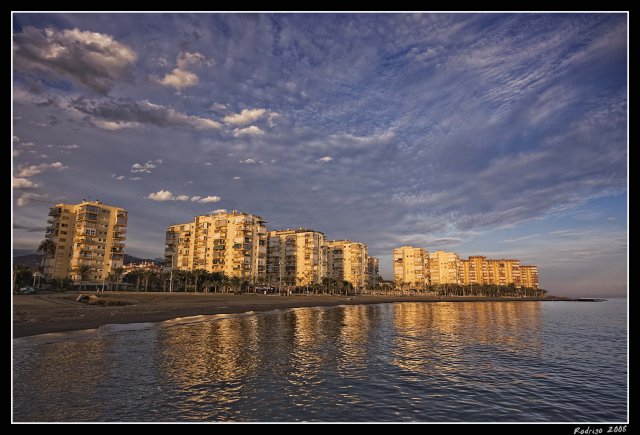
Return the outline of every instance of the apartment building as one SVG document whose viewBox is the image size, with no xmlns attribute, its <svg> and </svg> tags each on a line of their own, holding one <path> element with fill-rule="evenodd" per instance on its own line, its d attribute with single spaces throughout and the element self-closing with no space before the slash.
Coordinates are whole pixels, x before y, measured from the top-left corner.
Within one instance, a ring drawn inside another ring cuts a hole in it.
<svg viewBox="0 0 640 435">
<path fill-rule="evenodd" d="M 521 284 L 523 287 L 534 288 L 539 288 L 538 273 L 538 267 L 533 265 L 520 265 Z"/>
<path fill-rule="evenodd" d="M 422 288 L 429 283 L 429 253 L 424 249 L 411 246 L 403 246 L 393 250 L 393 261 L 394 281 L 396 286 L 408 286 L 414 288 Z"/>
<path fill-rule="evenodd" d="M 351 283 L 357 289 L 362 289 L 366 287 L 368 278 L 367 269 L 367 247 L 364 243 L 347 240 L 334 240 L 327 242 L 328 248 L 328 275 L 333 278 L 339 280 L 345 280 Z"/>
<path fill-rule="evenodd" d="M 465 285 L 476 284 L 489 284 L 488 269 L 488 264 L 486 256 L 475 255 L 477 256 L 469 256 L 469 258 L 460 260 L 459 273 L 460 283 Z"/>
<path fill-rule="evenodd" d="M 72 204 L 60 203 L 50 208 L 45 237 L 51 240 L 55 246 L 55 254 L 45 260 L 44 269 L 45 276 L 52 278 L 70 278 L 74 280 L 80 279 L 74 271 L 81 266 L 90 266 L 88 277 L 89 281 L 97 282 L 108 279 L 113 269 L 123 266 L 124 256 L 124 244 L 127 222 L 127 213 L 125 209 L 106 205 L 97 200 L 88 201 L 84 200 L 78 204 Z"/>
<path fill-rule="evenodd" d="M 488 281 L 490 284 L 505 285 L 514 284 L 519 288 L 521 285 L 521 277 L 519 260 L 515 259 L 487 259 Z"/>
<path fill-rule="evenodd" d="M 370 256 L 367 259 L 367 278 L 369 287 L 374 288 L 377 283 L 379 275 L 379 258 Z"/>
<path fill-rule="evenodd" d="M 171 267 L 183 270 L 203 269 L 210 272 L 221 272 L 230 277 L 236 277 L 258 283 L 266 282 L 267 238 L 266 222 L 259 216 L 233 210 L 232 212 L 220 212 L 196 216 L 192 222 L 171 225 L 167 228 L 165 242 L 165 259 Z"/>
<path fill-rule="evenodd" d="M 459 276 L 460 260 L 459 256 L 456 253 L 439 250 L 429 254 L 429 274 L 431 284 L 455 284 L 460 282 Z"/>
<path fill-rule="evenodd" d="M 267 262 L 267 282 L 273 285 L 284 283 L 299 286 L 304 286 L 321 283 L 322 279 L 327 276 L 327 245 L 325 235 L 321 232 L 302 228 L 297 229 L 276 230 L 268 232 Z"/>
</svg>

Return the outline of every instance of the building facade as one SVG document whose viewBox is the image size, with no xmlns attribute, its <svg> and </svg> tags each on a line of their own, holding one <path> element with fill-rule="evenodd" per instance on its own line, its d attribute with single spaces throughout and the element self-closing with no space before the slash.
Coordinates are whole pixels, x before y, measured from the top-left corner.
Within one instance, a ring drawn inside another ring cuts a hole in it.
<svg viewBox="0 0 640 435">
<path fill-rule="evenodd" d="M 125 209 L 103 204 L 99 201 L 94 201 L 84 201 L 78 204 L 69 204 L 61 203 L 50 208 L 49 217 L 45 237 L 51 240 L 55 246 L 55 255 L 51 258 L 47 258 L 44 265 L 45 276 L 52 278 L 70 278 L 76 281 L 80 277 L 73 271 L 82 266 L 91 267 L 88 276 L 89 281 L 97 282 L 108 279 L 113 270 L 123 266 L 126 228 L 127 224 L 127 213 Z"/>
<path fill-rule="evenodd" d="M 516 288 L 521 286 L 521 278 L 519 260 L 515 259 L 487 259 L 488 271 L 488 284 L 504 285 L 515 284 Z"/>
<path fill-rule="evenodd" d="M 347 240 L 335 240 L 327 242 L 328 248 L 328 276 L 340 281 L 345 280 L 351 283 L 355 289 L 362 289 L 366 288 L 368 279 L 367 268 L 367 247 L 364 243 Z"/>
<path fill-rule="evenodd" d="M 370 256 L 367 259 L 367 272 L 368 286 L 371 288 L 375 288 L 378 282 L 379 272 L 379 258 Z"/>
<path fill-rule="evenodd" d="M 456 253 L 439 250 L 429 254 L 429 274 L 431 284 L 456 284 L 460 282 L 459 276 L 460 260 L 459 256 Z"/>
<path fill-rule="evenodd" d="M 422 288 L 429 283 L 429 253 L 424 249 L 411 246 L 404 246 L 393 250 L 393 260 L 394 282 L 397 287 L 408 286 L 412 288 Z"/>
<path fill-rule="evenodd" d="M 521 284 L 524 287 L 539 289 L 538 271 L 538 267 L 533 265 L 520 265 Z"/>
<path fill-rule="evenodd" d="M 172 225 L 167 228 L 165 242 L 165 261 L 173 268 L 184 270 L 202 269 L 211 272 L 221 272 L 231 278 L 235 277 L 255 283 L 262 283 L 266 281 L 267 238 L 266 222 L 259 216 L 235 211 L 229 212 L 221 212 L 196 216 L 193 222 Z"/>
<path fill-rule="evenodd" d="M 269 231 L 268 236 L 267 261 L 267 282 L 272 285 L 278 285 L 282 283 L 300 286 L 304 286 L 321 283 L 322 279 L 327 276 L 327 246 L 325 236 L 322 232 L 301 228 L 295 230 L 289 229 L 285 230 Z"/>
<path fill-rule="evenodd" d="M 466 260 L 460 260 L 459 273 L 460 283 L 465 285 L 478 284 L 489 284 L 487 257 L 477 255 L 475 256 L 471 256 Z"/>
</svg>

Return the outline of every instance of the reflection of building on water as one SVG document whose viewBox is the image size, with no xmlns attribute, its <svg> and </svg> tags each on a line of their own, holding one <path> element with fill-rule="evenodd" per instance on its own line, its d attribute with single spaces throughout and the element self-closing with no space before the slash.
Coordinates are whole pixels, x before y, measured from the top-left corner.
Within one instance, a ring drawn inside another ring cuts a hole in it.
<svg viewBox="0 0 640 435">
<path fill-rule="evenodd" d="M 354 369 L 362 369 L 366 368 L 367 362 L 367 344 L 369 339 L 370 325 L 371 307 L 364 305 L 354 305 L 342 307 L 343 318 L 338 339 L 338 372 L 342 373 L 350 371 Z"/>
<path fill-rule="evenodd" d="M 267 329 L 259 324 L 262 319 L 258 316 L 251 316 L 232 317 L 206 322 L 168 328 L 162 330 L 159 347 L 162 353 L 159 357 L 160 371 L 182 388 L 201 392 L 205 395 L 209 395 L 210 391 L 199 386 L 221 382 L 232 382 L 255 374 L 260 362 L 261 353 L 258 349 L 260 340 L 259 331 Z M 217 392 L 224 400 L 224 390 Z"/>
<path fill-rule="evenodd" d="M 540 352 L 541 340 L 539 334 L 541 326 L 541 311 L 539 302 L 468 302 L 466 303 L 402 303 L 394 304 L 393 323 L 395 330 L 395 349 L 393 363 L 402 369 L 413 371 L 444 370 L 457 365 L 458 360 L 464 358 L 465 346 L 485 345 L 509 352 Z M 423 345 L 425 341 L 437 343 L 438 349 Z M 446 354 L 446 360 L 440 360 L 442 354 Z"/>
</svg>

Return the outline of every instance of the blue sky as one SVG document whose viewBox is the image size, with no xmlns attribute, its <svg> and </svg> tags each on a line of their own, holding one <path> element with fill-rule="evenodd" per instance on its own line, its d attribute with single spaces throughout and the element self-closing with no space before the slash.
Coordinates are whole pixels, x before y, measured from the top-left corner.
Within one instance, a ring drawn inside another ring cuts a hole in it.
<svg viewBox="0 0 640 435">
<path fill-rule="evenodd" d="M 126 208 L 130 213 L 126 250 L 130 255 L 162 257 L 165 227 L 217 209 L 236 209 L 264 216 L 269 229 L 305 226 L 322 231 L 331 239 L 348 238 L 368 243 L 370 255 L 380 256 L 382 276 L 391 279 L 391 249 L 403 244 L 456 251 L 462 256 L 485 254 L 495 258 L 515 257 L 540 267 L 541 285 L 557 295 L 625 295 L 627 290 L 627 18 L 625 14 L 13 14 L 13 248 L 33 249 L 44 236 L 49 201 L 74 203 L 89 197 Z"/>
</svg>

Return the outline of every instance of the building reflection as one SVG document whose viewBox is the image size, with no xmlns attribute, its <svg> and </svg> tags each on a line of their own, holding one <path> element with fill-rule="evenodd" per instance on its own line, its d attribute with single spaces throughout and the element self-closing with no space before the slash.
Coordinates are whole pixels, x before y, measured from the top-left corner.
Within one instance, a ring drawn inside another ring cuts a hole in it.
<svg viewBox="0 0 640 435">
<path fill-rule="evenodd" d="M 527 352 L 538 355 L 541 351 L 541 311 L 539 302 L 469 302 L 465 303 L 402 303 L 394 304 L 393 323 L 395 329 L 392 359 L 394 365 L 404 371 L 420 373 L 447 372 L 460 373 L 460 367 L 470 367 L 469 355 L 483 352 L 482 346 L 490 347 L 494 351 L 513 353 Z M 474 361 L 485 369 L 494 370 L 491 361 Z M 433 342 L 433 346 L 424 344 Z"/>
<path fill-rule="evenodd" d="M 232 404 L 241 398 L 242 383 L 248 378 L 255 376 L 261 361 L 261 353 L 258 349 L 260 325 L 262 319 L 260 316 L 248 315 L 223 317 L 216 320 L 166 328 L 161 331 L 157 350 L 158 370 L 166 381 L 183 391 L 186 397 L 185 406 L 191 409 L 193 419 L 206 418 L 212 407 L 216 408 L 216 412 L 224 414 L 226 410 L 231 418 L 232 412 Z"/>
</svg>

